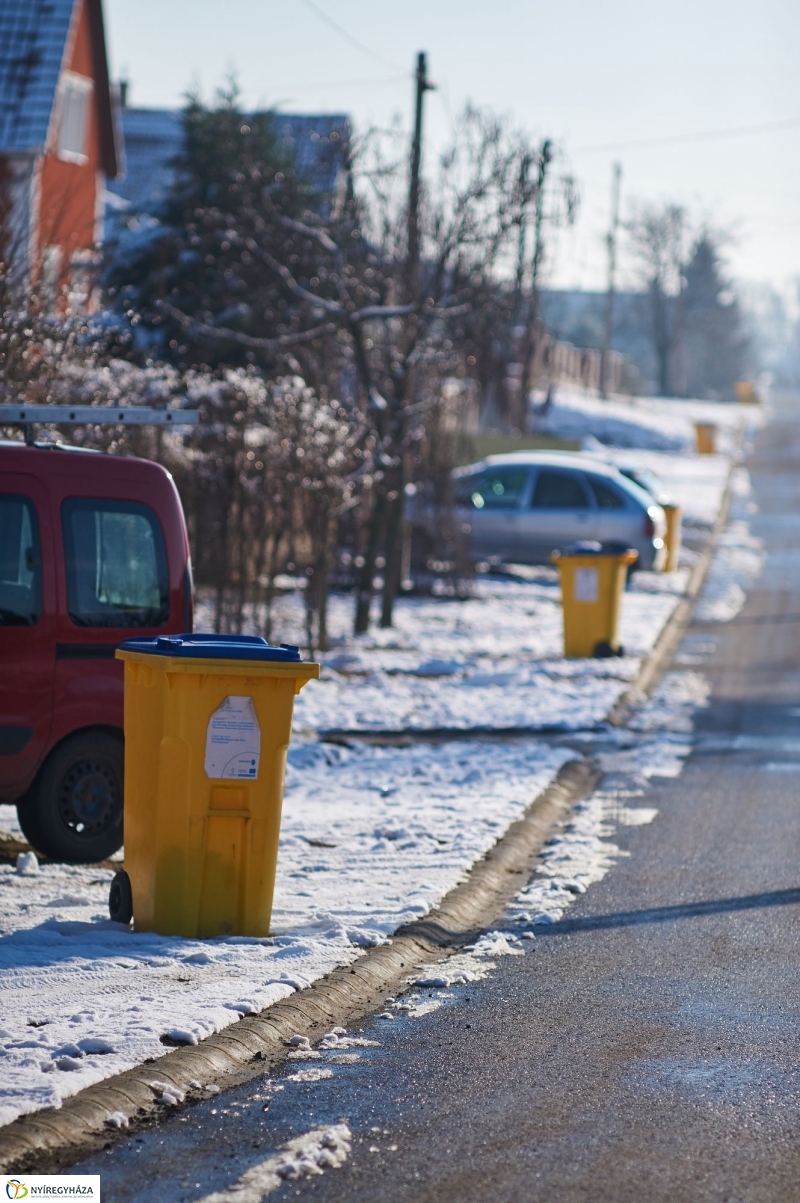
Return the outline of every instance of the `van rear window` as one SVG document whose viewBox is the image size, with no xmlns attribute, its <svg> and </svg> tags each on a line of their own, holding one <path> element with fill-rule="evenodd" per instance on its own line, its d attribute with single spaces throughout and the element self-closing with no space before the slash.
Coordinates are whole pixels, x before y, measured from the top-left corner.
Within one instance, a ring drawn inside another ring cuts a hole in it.
<svg viewBox="0 0 800 1203">
<path fill-rule="evenodd" d="M 66 568 L 68 613 L 72 622 L 80 627 L 154 628 L 164 625 L 169 618 L 169 588 L 166 556 L 162 531 L 153 510 L 140 503 L 100 499 L 71 498 L 62 503 L 62 522 Z"/>
<path fill-rule="evenodd" d="M 40 557 L 37 522 L 34 508 L 28 498 L 4 493 L 0 498 L 0 626 L 24 626 L 35 625 L 41 617 L 41 582 Z"/>
</svg>

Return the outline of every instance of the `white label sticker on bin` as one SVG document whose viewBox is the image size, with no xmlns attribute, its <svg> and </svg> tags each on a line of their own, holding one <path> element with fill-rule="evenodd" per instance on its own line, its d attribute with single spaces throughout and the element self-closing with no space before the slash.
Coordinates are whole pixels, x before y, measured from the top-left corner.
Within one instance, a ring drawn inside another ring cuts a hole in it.
<svg viewBox="0 0 800 1203">
<path fill-rule="evenodd" d="M 598 568 L 576 568 L 574 575 L 574 600 L 582 602 L 598 602 Z"/>
<path fill-rule="evenodd" d="M 205 751 L 205 773 L 209 778 L 236 779 L 255 779 L 258 775 L 260 752 L 260 729 L 252 699 L 248 696 L 228 696 L 211 716 L 208 724 Z"/>
</svg>

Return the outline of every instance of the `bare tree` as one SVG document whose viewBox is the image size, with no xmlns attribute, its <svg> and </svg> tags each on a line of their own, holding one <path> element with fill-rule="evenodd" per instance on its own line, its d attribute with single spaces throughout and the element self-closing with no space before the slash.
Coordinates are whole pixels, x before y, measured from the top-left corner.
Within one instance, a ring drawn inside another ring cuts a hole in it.
<svg viewBox="0 0 800 1203">
<path fill-rule="evenodd" d="M 634 263 L 635 275 L 648 299 L 650 332 L 658 369 L 658 388 L 661 395 L 673 395 L 679 385 L 681 344 L 683 328 L 683 269 L 687 238 L 687 215 L 682 207 L 673 203 L 657 204 L 640 203 L 636 206 L 632 217 L 626 224 L 630 250 Z"/>
</svg>

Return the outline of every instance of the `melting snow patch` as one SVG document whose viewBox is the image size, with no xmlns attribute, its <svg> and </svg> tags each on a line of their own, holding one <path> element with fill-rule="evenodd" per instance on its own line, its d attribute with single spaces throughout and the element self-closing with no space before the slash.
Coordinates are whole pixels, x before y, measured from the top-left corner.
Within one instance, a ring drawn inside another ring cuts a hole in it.
<svg viewBox="0 0 800 1203">
<path fill-rule="evenodd" d="M 250 1168 L 237 1182 L 227 1189 L 204 1196 L 198 1203 L 258 1203 L 288 1180 L 293 1181 L 320 1175 L 326 1170 L 339 1168 L 346 1162 L 351 1150 L 352 1135 L 347 1123 L 343 1122 L 336 1125 L 311 1131 L 289 1142 L 282 1151 Z"/>
<path fill-rule="evenodd" d="M 331 1068 L 315 1067 L 310 1068 L 298 1070 L 286 1077 L 288 1081 L 303 1083 L 310 1083 L 334 1077 Z"/>
</svg>

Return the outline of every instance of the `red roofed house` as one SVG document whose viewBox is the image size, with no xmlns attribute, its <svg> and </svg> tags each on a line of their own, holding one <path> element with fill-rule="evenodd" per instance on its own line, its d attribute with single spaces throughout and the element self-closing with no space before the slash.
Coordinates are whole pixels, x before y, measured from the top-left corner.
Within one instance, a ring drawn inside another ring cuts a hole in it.
<svg viewBox="0 0 800 1203">
<path fill-rule="evenodd" d="M 5 241 L 9 243 L 12 267 L 54 289 L 79 275 L 82 266 L 90 262 L 101 239 L 105 182 L 118 176 L 119 152 L 105 45 L 102 0 L 0 0 L 0 182 L 4 193 L 3 218 Z"/>
</svg>

